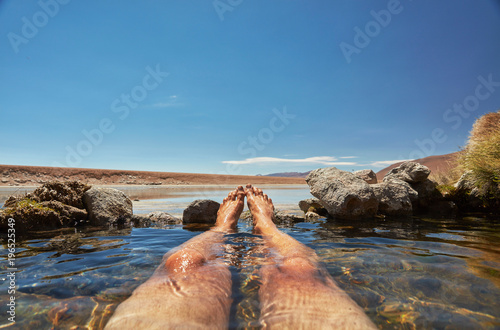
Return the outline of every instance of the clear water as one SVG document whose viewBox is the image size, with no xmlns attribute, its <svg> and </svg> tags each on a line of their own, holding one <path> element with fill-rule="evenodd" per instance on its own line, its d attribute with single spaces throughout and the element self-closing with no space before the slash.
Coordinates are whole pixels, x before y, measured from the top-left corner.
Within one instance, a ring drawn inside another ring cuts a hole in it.
<svg viewBox="0 0 500 330">
<path fill-rule="evenodd" d="M 366 312 L 380 329 L 465 329 L 500 329 L 500 218 L 467 217 L 457 220 L 415 218 L 411 219 L 355 222 L 341 221 L 329 222 L 324 219 L 314 222 L 301 222 L 282 230 L 315 250 L 334 279 Z M 0 252 L 0 327 L 31 329 L 103 328 L 116 306 L 130 295 L 135 288 L 149 278 L 164 254 L 207 228 L 177 225 L 162 229 L 145 228 L 97 230 L 72 230 L 44 233 L 16 242 L 16 324 L 9 326 L 6 302 L 10 299 L 8 291 L 7 252 L 5 239 Z M 225 259 L 233 275 L 233 303 L 231 311 L 231 328 L 258 328 L 259 307 L 258 296 L 259 280 L 258 269 L 263 257 L 259 248 L 262 244 L 261 237 L 251 234 L 251 224 L 240 221 L 237 234 L 228 235 Z M 213 198 L 220 201 L 228 189 L 215 190 L 179 191 L 166 197 L 134 202 L 134 210 L 143 213 L 158 209 L 180 214 L 187 203 L 198 198 Z M 309 197 L 307 189 L 300 187 L 287 187 L 290 189 L 268 189 L 268 193 L 282 209 L 298 210 L 295 205 L 300 199 Z"/>
</svg>

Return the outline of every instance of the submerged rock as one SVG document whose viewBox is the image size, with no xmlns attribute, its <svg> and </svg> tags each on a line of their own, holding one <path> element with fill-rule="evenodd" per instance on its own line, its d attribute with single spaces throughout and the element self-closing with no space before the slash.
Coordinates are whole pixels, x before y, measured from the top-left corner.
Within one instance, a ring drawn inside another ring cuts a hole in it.
<svg viewBox="0 0 500 330">
<path fill-rule="evenodd" d="M 305 219 L 308 220 L 316 220 L 322 217 L 318 214 L 314 212 L 310 211 L 309 211 L 305 213 Z"/>
<path fill-rule="evenodd" d="M 328 216 L 328 213 L 326 209 L 321 204 L 319 199 L 315 198 L 310 198 L 305 200 L 301 200 L 298 205 L 301 210 L 305 213 L 309 212 L 313 212 L 319 214 L 319 215 Z"/>
<path fill-rule="evenodd" d="M 340 170 L 334 167 L 313 170 L 307 177 L 306 181 L 310 187 L 311 194 L 319 199 L 321 203 L 332 217 L 343 219 L 356 219 L 372 217 L 375 215 L 378 209 L 378 201 L 369 184 L 352 173 Z"/>
<path fill-rule="evenodd" d="M 176 217 L 175 217 L 168 213 L 160 211 L 156 211 L 148 214 L 147 216 L 153 223 L 157 225 L 178 224 L 182 223 L 182 220 Z"/>
<path fill-rule="evenodd" d="M 120 218 L 124 218 L 131 217 L 133 213 L 132 208 L 132 201 L 122 192 L 116 189 L 108 188 L 93 187 L 84 193 L 84 202 L 89 215 L 89 220 L 91 225 L 101 226 L 116 222 Z"/>
<path fill-rule="evenodd" d="M 221 204 L 212 200 L 195 200 L 184 210 L 182 222 L 185 223 L 206 223 L 215 224 L 217 217 L 217 213 Z"/>
</svg>

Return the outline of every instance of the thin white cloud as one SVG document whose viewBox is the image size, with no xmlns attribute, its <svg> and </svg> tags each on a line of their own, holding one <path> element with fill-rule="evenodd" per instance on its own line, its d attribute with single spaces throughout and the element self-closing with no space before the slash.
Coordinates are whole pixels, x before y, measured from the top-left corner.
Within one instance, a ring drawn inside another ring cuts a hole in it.
<svg viewBox="0 0 500 330">
<path fill-rule="evenodd" d="M 409 161 L 408 159 L 404 159 L 402 160 L 394 160 L 376 161 L 371 163 L 368 165 L 375 167 L 386 167 L 396 163 L 402 162 Z"/>
<path fill-rule="evenodd" d="M 317 164 L 333 166 L 352 165 L 358 164 L 354 162 L 341 162 L 337 161 L 337 158 L 328 156 L 319 156 L 317 157 L 312 157 L 300 159 L 277 158 L 273 157 L 262 157 L 248 158 L 244 160 L 236 161 L 224 161 L 221 163 L 239 165 L 257 164 L 282 163 L 305 164 Z"/>
<path fill-rule="evenodd" d="M 159 102 L 152 105 L 152 107 L 157 108 L 163 108 L 180 107 L 184 106 L 184 104 L 178 102 L 178 96 L 176 95 L 172 95 L 170 96 L 169 96 L 167 101 L 163 102 Z"/>
<path fill-rule="evenodd" d="M 338 158 L 342 159 L 351 159 L 358 158 L 358 156 L 345 156 L 341 157 Z"/>
<path fill-rule="evenodd" d="M 156 103 L 152 105 L 153 107 L 158 108 L 162 108 L 177 107 L 181 107 L 185 105 L 181 103 L 171 102 L 159 102 L 161 103 Z"/>
</svg>

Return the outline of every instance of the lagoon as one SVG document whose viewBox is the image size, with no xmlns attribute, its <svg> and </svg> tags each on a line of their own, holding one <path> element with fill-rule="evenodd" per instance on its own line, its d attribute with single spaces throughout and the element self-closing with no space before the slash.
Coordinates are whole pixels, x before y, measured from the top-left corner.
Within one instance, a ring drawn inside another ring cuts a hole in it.
<svg viewBox="0 0 500 330">
<path fill-rule="evenodd" d="M 500 217 L 469 216 L 457 219 L 414 218 L 355 222 L 322 219 L 312 222 L 300 222 L 281 229 L 304 244 L 314 249 L 333 278 L 366 312 L 380 329 L 406 328 L 500 328 Z M 118 304 L 129 296 L 135 288 L 149 278 L 164 254 L 207 228 L 198 226 L 171 225 L 165 228 L 113 228 L 107 229 L 81 228 L 42 233 L 25 238 L 19 237 L 16 243 L 16 324 L 10 328 L 69 328 L 77 326 L 102 329 Z M 240 221 L 237 234 L 227 235 L 228 252 L 223 256 L 231 269 L 233 284 L 233 303 L 231 311 L 231 328 L 259 328 L 258 271 L 263 257 L 255 247 L 262 243 L 261 237 L 251 234 L 251 223 Z M 154 186 L 119 186 L 134 201 L 134 213 L 146 213 L 159 210 L 180 216 L 184 208 L 193 200 L 206 198 L 221 201 L 233 187 L 201 186 L 178 186 L 174 187 Z M 310 196 L 307 185 L 291 186 L 263 186 L 263 190 L 272 198 L 278 209 L 299 213 L 297 202 Z M 6 241 L 3 240 L 0 263 L 0 326 L 9 326 L 6 302 L 10 299 L 8 292 L 9 287 Z"/>
</svg>

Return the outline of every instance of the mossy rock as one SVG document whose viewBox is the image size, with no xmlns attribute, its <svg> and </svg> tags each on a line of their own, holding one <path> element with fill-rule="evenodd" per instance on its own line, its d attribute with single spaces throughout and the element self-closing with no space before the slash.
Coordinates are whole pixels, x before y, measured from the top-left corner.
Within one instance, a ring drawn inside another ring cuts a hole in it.
<svg viewBox="0 0 500 330">
<path fill-rule="evenodd" d="M 9 218 L 15 219 L 15 227 L 16 231 L 28 231 L 44 229 L 49 229 L 61 227 L 63 225 L 58 212 L 51 208 L 43 205 L 37 201 L 27 198 L 16 202 L 15 206 L 4 209 L 0 215 L 0 228 L 3 229 L 7 228 Z"/>
<path fill-rule="evenodd" d="M 34 199 L 40 202 L 47 201 L 57 201 L 80 209 L 84 209 L 83 198 L 83 194 L 92 187 L 88 185 L 77 181 L 58 182 L 56 181 L 51 181 L 37 188 L 33 193 Z"/>
</svg>

